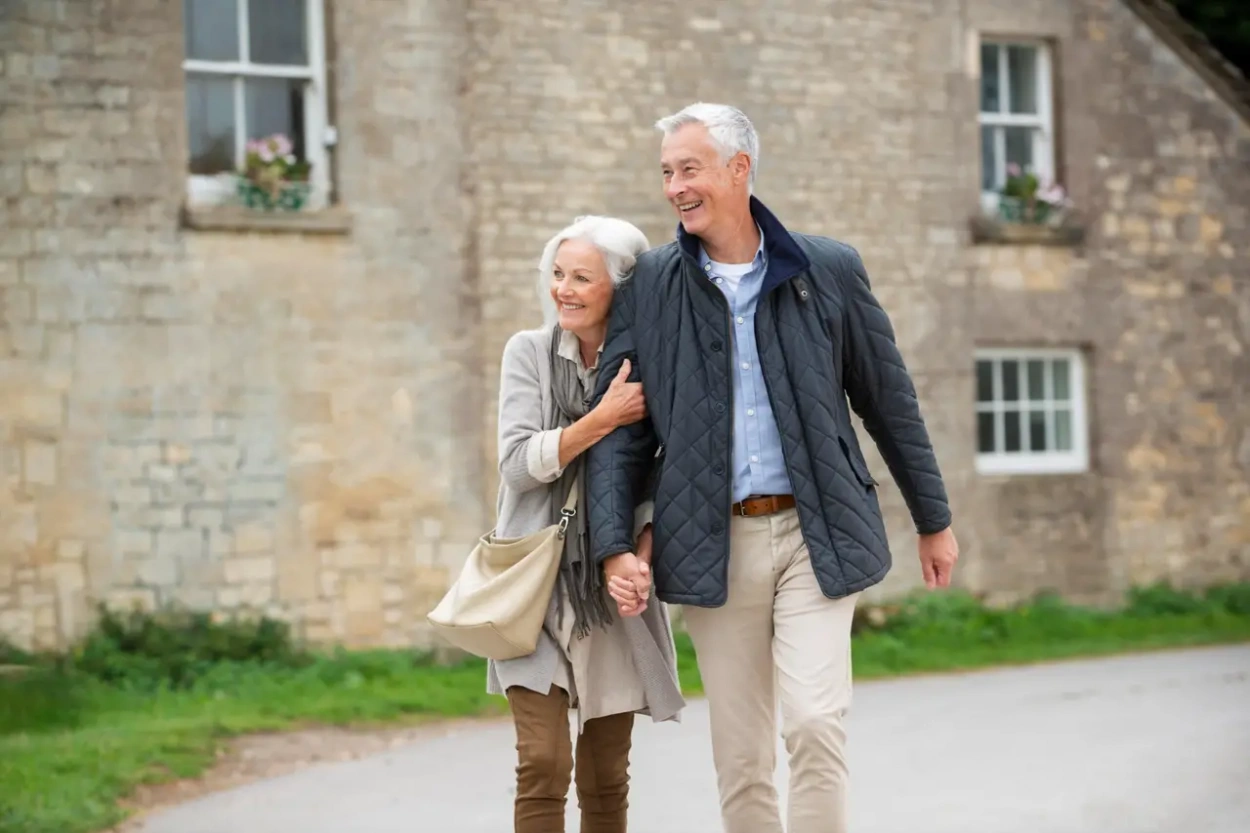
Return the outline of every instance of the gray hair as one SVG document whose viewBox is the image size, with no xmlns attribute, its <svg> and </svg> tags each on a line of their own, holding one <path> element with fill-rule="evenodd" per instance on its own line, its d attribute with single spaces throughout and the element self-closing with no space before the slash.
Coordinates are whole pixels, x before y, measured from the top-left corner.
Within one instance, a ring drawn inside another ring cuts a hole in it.
<svg viewBox="0 0 1250 833">
<path fill-rule="evenodd" d="M 667 136 L 690 124 L 700 124 L 706 127 L 711 138 L 720 153 L 722 162 L 726 162 L 739 152 L 747 154 L 751 161 L 748 185 L 752 190 L 758 169 L 760 145 L 758 134 L 749 118 L 741 110 L 728 105 L 700 102 L 689 105 L 678 112 L 658 120 L 655 126 Z"/>
<path fill-rule="evenodd" d="M 539 263 L 537 288 L 545 325 L 556 322 L 557 312 L 550 291 L 556 257 L 561 244 L 569 240 L 584 240 L 594 245 L 602 255 L 614 286 L 618 286 L 633 270 L 638 255 L 650 248 L 649 242 L 642 231 L 627 221 L 606 216 L 587 215 L 577 217 L 574 222 L 553 236 L 545 245 Z"/>
</svg>

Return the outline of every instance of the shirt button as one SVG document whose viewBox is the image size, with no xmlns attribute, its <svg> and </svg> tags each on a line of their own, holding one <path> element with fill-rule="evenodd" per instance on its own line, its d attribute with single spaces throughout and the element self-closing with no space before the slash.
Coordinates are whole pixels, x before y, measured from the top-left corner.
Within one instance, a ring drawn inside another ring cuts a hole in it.
<svg viewBox="0 0 1250 833">
<path fill-rule="evenodd" d="M 753 409 L 748 409 L 746 413 L 747 413 L 748 416 L 752 416 L 752 418 L 755 414 L 755 410 Z"/>
<path fill-rule="evenodd" d="M 750 461 L 756 464 L 759 460 L 758 456 L 754 455 L 750 457 Z"/>
<path fill-rule="evenodd" d="M 740 317 L 737 317 L 736 321 L 739 325 L 744 324 L 744 317 L 738 316 Z"/>
<path fill-rule="evenodd" d="M 750 363 L 746 362 L 742 362 L 742 369 L 747 370 L 751 369 L 750 368 Z"/>
<path fill-rule="evenodd" d="M 711 268 L 711 264 L 708 264 L 704 266 L 704 268 L 706 272 L 710 272 Z"/>
<path fill-rule="evenodd" d="M 718 277 L 714 279 L 715 284 L 720 284 L 722 283 L 722 279 Z"/>
</svg>

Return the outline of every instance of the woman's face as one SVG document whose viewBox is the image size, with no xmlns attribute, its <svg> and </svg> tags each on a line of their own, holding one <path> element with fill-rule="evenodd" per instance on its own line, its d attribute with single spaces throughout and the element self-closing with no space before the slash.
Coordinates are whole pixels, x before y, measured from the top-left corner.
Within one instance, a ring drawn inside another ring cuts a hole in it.
<svg viewBox="0 0 1250 833">
<path fill-rule="evenodd" d="M 614 287 L 603 257 L 596 245 L 584 240 L 566 240 L 560 245 L 555 258 L 550 293 L 556 305 L 560 328 L 574 332 L 590 333 L 605 325 L 609 314 Z"/>
</svg>

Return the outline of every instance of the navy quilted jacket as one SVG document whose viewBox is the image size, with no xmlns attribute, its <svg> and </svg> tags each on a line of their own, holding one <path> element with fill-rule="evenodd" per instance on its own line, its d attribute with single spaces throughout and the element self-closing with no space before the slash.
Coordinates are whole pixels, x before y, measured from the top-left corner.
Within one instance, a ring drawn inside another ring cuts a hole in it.
<svg viewBox="0 0 1250 833">
<path fill-rule="evenodd" d="M 921 534 L 940 531 L 951 523 L 946 493 L 911 380 L 895 342 L 891 322 L 872 294 L 864 266 L 854 249 L 831 239 L 788 232 L 763 204 L 752 197 L 752 212 L 764 235 L 769 262 L 755 319 L 761 366 L 778 427 L 804 537 L 822 592 L 835 599 L 878 583 L 892 566 L 874 479 L 864 461 L 852 423 L 848 401 L 879 448 Z M 617 290 L 599 374 L 598 402 L 626 357 L 632 362 L 631 380 L 644 383 L 648 418 L 615 431 L 588 451 L 588 508 L 592 552 L 597 561 L 632 549 L 633 512 L 654 467 L 654 582 L 656 594 L 664 602 L 714 607 L 726 602 L 732 467 L 732 327 L 727 300 L 698 268 L 698 240 L 678 229 L 678 241 L 642 254 L 631 277 Z"/>
</svg>

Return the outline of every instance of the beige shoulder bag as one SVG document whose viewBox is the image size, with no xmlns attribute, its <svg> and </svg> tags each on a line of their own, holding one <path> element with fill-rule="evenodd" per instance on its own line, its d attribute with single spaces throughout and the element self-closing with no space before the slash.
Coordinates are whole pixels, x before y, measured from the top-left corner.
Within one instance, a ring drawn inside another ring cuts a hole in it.
<svg viewBox="0 0 1250 833">
<path fill-rule="evenodd" d="M 563 556 L 565 534 L 578 509 L 579 475 L 574 481 L 559 522 L 530 535 L 513 539 L 499 539 L 491 532 L 481 538 L 469 555 L 457 580 L 427 618 L 434 631 L 449 643 L 472 654 L 489 659 L 502 660 L 525 656 L 535 651 Z"/>
</svg>

